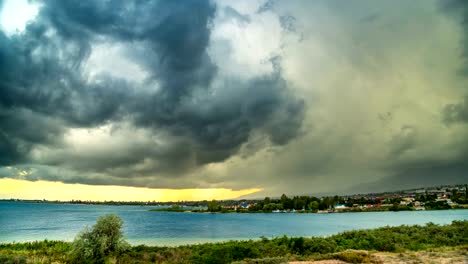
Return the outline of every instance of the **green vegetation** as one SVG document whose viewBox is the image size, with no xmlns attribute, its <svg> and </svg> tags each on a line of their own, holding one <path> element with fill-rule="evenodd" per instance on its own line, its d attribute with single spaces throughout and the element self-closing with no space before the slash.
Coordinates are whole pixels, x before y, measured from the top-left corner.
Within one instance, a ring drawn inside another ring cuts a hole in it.
<svg viewBox="0 0 468 264">
<path fill-rule="evenodd" d="M 183 212 L 188 211 L 181 206 L 177 205 L 172 205 L 171 207 L 165 208 L 157 208 L 149 210 L 149 211 L 158 212 Z"/>
<path fill-rule="evenodd" d="M 49 263 L 53 261 L 60 263 L 67 263 L 69 253 L 72 248 L 70 243 L 58 241 L 51 241 L 45 240 L 41 241 L 22 243 L 0 244 L 0 263 L 9 264 L 38 263 Z"/>
<path fill-rule="evenodd" d="M 426 202 L 425 207 L 432 210 L 444 210 L 453 208 L 451 206 L 446 203 L 448 202 L 442 201 L 428 201 L 430 202 Z"/>
<path fill-rule="evenodd" d="M 410 226 L 386 227 L 370 230 L 359 230 L 346 232 L 328 237 L 280 237 L 269 239 L 264 237 L 258 240 L 240 241 L 232 241 L 221 243 L 212 243 L 174 247 L 152 247 L 143 245 L 131 247 L 126 247 L 120 232 L 121 221 L 115 216 L 111 218 L 101 218 L 93 228 L 80 234 L 73 243 L 50 241 L 27 243 L 0 244 L 0 263 L 7 263 L 103 263 L 107 262 L 116 263 L 230 263 L 234 262 L 243 263 L 283 263 L 288 260 L 324 259 L 328 258 L 339 259 L 354 263 L 367 262 L 369 258 L 368 253 L 354 251 L 359 250 L 386 252 L 395 252 L 429 250 L 444 247 L 462 247 L 466 249 L 468 245 L 468 221 L 455 221 L 448 225 L 438 225 L 430 223 L 423 226 Z M 88 235 L 95 238 L 89 240 Z M 82 256 L 77 258 L 79 251 Z M 113 228 L 107 228 L 108 223 Z"/>
<path fill-rule="evenodd" d="M 413 210 L 412 207 L 405 205 L 401 205 L 398 203 L 394 203 L 390 208 L 389 206 L 389 210 L 392 211 L 409 211 Z M 450 209 L 449 207 L 448 209 Z"/>
<path fill-rule="evenodd" d="M 233 213 L 258 213 L 285 212 L 308 213 L 317 213 L 318 211 L 335 212 L 360 212 L 393 211 L 428 210 L 463 209 L 468 208 L 468 202 L 467 197 L 468 189 L 465 185 L 464 190 L 459 187 L 451 189 L 449 188 L 445 189 L 439 188 L 423 192 L 402 192 L 375 194 L 348 196 L 337 196 L 339 195 L 325 197 L 303 196 L 297 196 L 289 197 L 284 194 L 279 198 L 274 198 L 266 197 L 262 200 L 238 200 L 187 202 L 170 203 L 173 207 L 154 209 L 149 211 L 188 212 Z"/>
<path fill-rule="evenodd" d="M 216 200 L 212 200 L 208 205 L 207 211 L 210 212 L 218 212 L 222 210 L 222 208 L 218 203 Z"/>
<path fill-rule="evenodd" d="M 108 257 L 118 256 L 123 252 L 127 251 L 131 246 L 123 239 L 123 235 L 121 230 L 123 222 L 117 215 L 106 215 L 106 216 L 102 216 L 98 219 L 96 224 L 90 229 L 87 228 L 80 233 L 72 244 L 72 249 L 70 253 L 70 261 L 74 263 L 105 263 Z"/>
<path fill-rule="evenodd" d="M 380 200 L 369 200 L 362 197 L 358 199 L 349 198 L 345 201 L 341 196 L 319 198 L 311 196 L 295 196 L 290 198 L 283 194 L 281 198 L 277 200 L 267 197 L 263 200 L 252 201 L 248 205 L 243 201 L 219 201 L 213 200 L 207 203 L 206 209 L 194 209 L 175 204 L 170 207 L 153 209 L 148 211 L 183 212 L 222 213 L 260 213 L 283 212 L 310 213 L 316 213 L 320 210 L 330 212 L 370 212 L 393 211 L 410 211 L 415 210 L 416 205 L 412 202 L 401 205 L 402 198 L 391 198 L 384 201 Z M 418 207 L 428 210 L 464 209 L 468 208 L 462 204 L 450 205 L 445 201 L 437 201 L 435 196 L 422 196 L 414 200 L 418 202 L 424 201 L 424 206 L 418 204 Z M 338 209 L 334 208 L 336 204 L 342 204 L 348 206 Z"/>
</svg>

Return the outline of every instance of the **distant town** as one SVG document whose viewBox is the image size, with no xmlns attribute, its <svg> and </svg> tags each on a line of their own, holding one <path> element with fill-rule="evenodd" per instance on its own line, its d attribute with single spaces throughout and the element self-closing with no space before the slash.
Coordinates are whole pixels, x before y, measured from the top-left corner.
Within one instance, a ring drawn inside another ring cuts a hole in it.
<svg viewBox="0 0 468 264">
<path fill-rule="evenodd" d="M 287 197 L 284 193 L 282 196 L 274 198 L 229 200 L 160 202 L 156 201 L 84 201 L 80 200 L 62 201 L 6 199 L 0 201 L 39 203 L 79 204 L 102 205 L 123 205 L 158 206 L 150 211 L 192 212 L 251 213 L 255 212 L 276 213 L 325 213 L 350 212 L 395 211 L 423 210 L 468 209 L 468 190 L 467 185 L 447 185 L 444 186 L 421 188 L 389 192 L 317 197 L 304 195 Z"/>
</svg>

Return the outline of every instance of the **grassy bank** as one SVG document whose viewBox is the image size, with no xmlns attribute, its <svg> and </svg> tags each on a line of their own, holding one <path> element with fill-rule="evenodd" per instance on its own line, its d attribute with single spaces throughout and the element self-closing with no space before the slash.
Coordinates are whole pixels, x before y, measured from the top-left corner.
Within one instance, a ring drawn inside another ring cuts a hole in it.
<svg viewBox="0 0 468 264">
<path fill-rule="evenodd" d="M 424 226 L 409 226 L 387 227 L 369 230 L 359 230 L 346 232 L 324 238 L 320 237 L 305 238 L 301 237 L 281 237 L 270 239 L 264 238 L 253 241 L 234 241 L 174 247 L 166 247 L 134 246 L 117 256 L 111 256 L 106 260 L 111 263 L 230 263 L 234 262 L 243 263 L 283 263 L 290 260 L 339 259 L 356 263 L 373 261 L 372 252 L 395 252 L 401 254 L 408 251 L 435 251 L 439 249 L 466 252 L 468 248 L 468 221 L 464 221 L 455 221 L 448 225 L 442 225 L 428 224 Z M 0 244 L 0 263 L 69 263 L 69 253 L 72 248 L 71 243 L 56 241 L 40 241 L 42 242 Z"/>
</svg>

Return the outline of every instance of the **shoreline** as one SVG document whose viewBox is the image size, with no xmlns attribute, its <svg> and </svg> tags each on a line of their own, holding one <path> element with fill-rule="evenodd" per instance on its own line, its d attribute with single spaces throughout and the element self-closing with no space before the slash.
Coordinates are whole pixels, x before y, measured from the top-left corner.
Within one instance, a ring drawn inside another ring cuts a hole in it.
<svg viewBox="0 0 468 264">
<path fill-rule="evenodd" d="M 164 237 L 157 239 L 146 238 L 138 239 L 133 239 L 126 237 L 129 243 L 133 247 L 143 246 L 146 247 L 169 247 L 171 248 L 196 246 L 208 244 L 220 244 L 232 242 L 237 242 L 241 243 L 253 241 L 253 242 L 257 242 L 263 239 L 275 239 L 283 237 L 294 238 L 327 238 L 341 235 L 347 233 L 360 232 L 364 232 L 382 229 L 389 229 L 403 227 L 411 227 L 422 228 L 429 225 L 441 226 L 442 227 L 452 225 L 449 223 L 435 224 L 432 222 L 426 222 L 426 223 L 407 225 L 387 225 L 375 227 L 363 228 L 357 228 L 340 231 L 334 233 L 319 235 L 303 235 L 297 236 L 284 234 L 268 236 L 262 235 L 258 237 L 237 237 L 215 238 L 204 238 L 184 237 L 180 238 Z M 2 245 L 19 244 L 30 244 L 39 243 L 47 241 L 52 242 L 58 242 L 68 244 L 72 243 L 73 239 L 68 240 L 56 239 L 34 239 L 22 241 L 0 241 L 0 249 Z M 468 226 L 468 219 L 460 219 L 458 220 L 452 220 L 451 223 L 458 222 L 464 223 Z"/>
<path fill-rule="evenodd" d="M 114 256 L 109 256 L 109 260 L 119 260 L 119 263 L 231 263 L 237 261 L 236 263 L 286 263 L 290 261 L 311 261 L 329 259 L 336 259 L 355 263 L 367 262 L 372 255 L 385 256 L 387 260 L 403 255 L 424 257 L 431 256 L 431 252 L 436 252 L 441 259 L 466 257 L 468 246 L 468 220 L 462 221 L 454 221 L 450 224 L 440 225 L 430 223 L 423 225 L 405 225 L 348 231 L 325 237 L 289 237 L 285 236 L 272 238 L 261 237 L 257 240 L 239 241 L 232 241 L 175 246 L 176 247 L 138 245 L 132 246 L 122 254 Z M 72 242 L 54 241 L 45 240 L 27 243 L 0 243 L 0 262 L 25 263 L 68 263 L 68 256 L 72 246 Z M 23 262 L 13 262 L 19 259 L 24 260 Z"/>
<path fill-rule="evenodd" d="M 0 207 L 0 211 L 4 211 L 9 216 L 2 220 L 4 224 L 0 229 L 0 241 L 6 243 L 15 241 L 19 242 L 48 239 L 72 241 L 75 236 L 83 227 L 92 225 L 100 214 L 111 213 L 118 215 L 125 221 L 124 228 L 127 239 L 133 245 L 142 244 L 170 246 L 185 244 L 225 241 L 233 239 L 238 240 L 258 239 L 260 236 L 273 237 L 281 235 L 294 236 L 328 236 L 347 231 L 366 228 L 376 228 L 386 226 L 395 226 L 405 224 L 411 225 L 415 224 L 420 225 L 430 222 L 438 224 L 448 224 L 454 220 L 468 220 L 468 210 L 445 210 L 418 212 L 409 211 L 396 214 L 388 212 L 375 213 L 365 212 L 361 214 L 349 213 L 315 215 L 311 214 L 275 214 L 261 213 L 239 214 L 205 213 L 194 213 L 148 212 L 146 208 L 135 207 L 117 208 L 86 207 L 74 206 L 46 205 L 31 205 L 17 206 L 13 204 L 9 207 Z"/>
</svg>

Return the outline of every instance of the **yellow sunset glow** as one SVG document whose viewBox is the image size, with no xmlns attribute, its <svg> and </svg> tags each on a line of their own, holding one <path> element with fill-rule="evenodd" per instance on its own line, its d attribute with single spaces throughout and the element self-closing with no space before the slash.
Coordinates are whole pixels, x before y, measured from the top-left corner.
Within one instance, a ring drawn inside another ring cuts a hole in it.
<svg viewBox="0 0 468 264">
<path fill-rule="evenodd" d="M 137 187 L 113 186 L 99 186 L 79 184 L 67 184 L 60 182 L 36 181 L 35 182 L 23 180 L 11 179 L 0 179 L 0 199 L 7 199 L 11 198 L 18 199 L 35 199 L 58 200 L 66 201 L 71 200 L 114 201 L 172 201 L 191 200 L 234 199 L 244 195 L 255 193 L 262 190 L 257 188 L 238 190 L 234 190 L 222 188 L 192 189 L 156 189 Z"/>
</svg>

